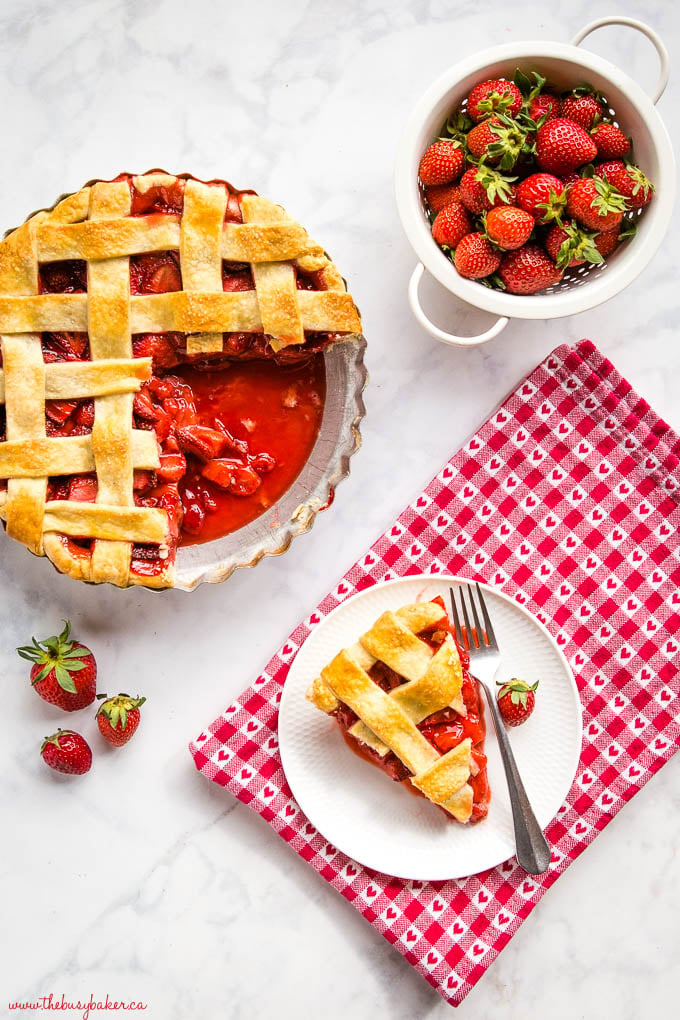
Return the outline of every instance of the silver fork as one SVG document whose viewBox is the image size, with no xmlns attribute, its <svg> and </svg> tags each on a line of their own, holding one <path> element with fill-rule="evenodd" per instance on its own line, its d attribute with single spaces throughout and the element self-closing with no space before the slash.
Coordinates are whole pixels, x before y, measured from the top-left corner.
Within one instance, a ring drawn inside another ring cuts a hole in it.
<svg viewBox="0 0 680 1020">
<path fill-rule="evenodd" d="M 452 587 L 450 593 L 456 636 L 461 646 L 469 652 L 471 670 L 484 692 L 493 720 L 508 784 L 513 817 L 517 860 L 524 870 L 533 875 L 545 873 L 550 863 L 551 851 L 533 812 L 519 773 L 494 692 L 490 686 L 494 680 L 500 664 L 500 653 L 484 598 L 478 582 L 476 588 L 484 622 L 482 626 L 470 583 L 466 585 L 474 627 L 471 624 L 462 586 L 459 593 L 464 623 L 462 627 Z"/>
</svg>

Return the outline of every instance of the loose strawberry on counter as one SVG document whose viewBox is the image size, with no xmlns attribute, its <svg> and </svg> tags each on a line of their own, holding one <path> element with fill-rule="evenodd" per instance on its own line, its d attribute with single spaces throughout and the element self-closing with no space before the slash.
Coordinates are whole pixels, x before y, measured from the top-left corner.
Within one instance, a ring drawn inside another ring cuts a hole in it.
<svg viewBox="0 0 680 1020">
<path fill-rule="evenodd" d="M 133 698 L 126 694 L 122 693 L 109 699 L 106 695 L 99 696 L 104 699 L 98 709 L 96 717 L 100 732 L 107 741 L 114 746 L 122 746 L 130 740 L 139 726 L 140 718 L 140 708 L 146 701 L 145 697 Z"/>
<path fill-rule="evenodd" d="M 96 694 L 97 667 L 93 654 L 86 646 L 70 638 L 71 624 L 67 620 L 61 634 L 39 641 L 32 637 L 32 645 L 20 647 L 16 650 L 22 658 L 33 663 L 30 676 L 33 688 L 42 699 L 66 711 L 76 711 L 88 706 L 94 701 Z"/>
<path fill-rule="evenodd" d="M 45 738 L 41 747 L 41 755 L 46 764 L 53 770 L 64 774 L 81 775 L 86 773 L 90 770 L 92 763 L 92 751 L 83 737 L 75 731 L 58 729 L 56 733 L 49 737 Z"/>
<path fill-rule="evenodd" d="M 501 78 L 479 82 L 447 120 L 440 137 L 428 147 L 420 163 L 419 177 L 430 218 L 433 239 L 453 262 L 460 275 L 512 294 L 533 294 L 557 284 L 571 267 L 602 264 L 634 230 L 633 214 L 651 201 L 654 188 L 639 167 L 630 162 L 632 146 L 603 96 L 586 83 L 558 95 L 539 73 L 516 70 L 513 80 Z"/>
<path fill-rule="evenodd" d="M 523 724 L 533 712 L 535 705 L 535 694 L 539 681 L 530 686 L 523 681 L 514 678 L 508 683 L 496 682 L 499 689 L 497 693 L 497 701 L 501 715 L 506 726 L 514 727 Z"/>
</svg>

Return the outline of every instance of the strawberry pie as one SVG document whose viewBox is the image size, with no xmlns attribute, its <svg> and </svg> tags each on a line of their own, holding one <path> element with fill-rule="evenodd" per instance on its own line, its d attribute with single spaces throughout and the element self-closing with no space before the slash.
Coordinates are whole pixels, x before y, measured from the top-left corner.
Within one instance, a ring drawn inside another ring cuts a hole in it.
<svg viewBox="0 0 680 1020">
<path fill-rule="evenodd" d="M 458 645 L 441 598 L 413 604 L 383 613 L 353 647 L 341 650 L 312 683 L 306 696 L 316 707 L 335 717 L 351 750 L 398 782 L 430 800 L 450 817 L 462 823 L 477 822 L 487 817 L 490 795 L 484 749 L 485 725 L 478 685 L 468 671 L 469 657 Z"/>
<path fill-rule="evenodd" d="M 294 481 L 311 453 L 321 421 L 325 399 L 324 349 L 361 333 L 359 314 L 334 263 L 279 205 L 225 183 L 154 172 L 91 184 L 29 220 L 0 243 L 0 515 L 10 535 L 72 577 L 86 581 L 163 588 L 173 585 L 176 550 L 179 545 L 212 540 L 237 530 L 272 506 Z"/>
</svg>

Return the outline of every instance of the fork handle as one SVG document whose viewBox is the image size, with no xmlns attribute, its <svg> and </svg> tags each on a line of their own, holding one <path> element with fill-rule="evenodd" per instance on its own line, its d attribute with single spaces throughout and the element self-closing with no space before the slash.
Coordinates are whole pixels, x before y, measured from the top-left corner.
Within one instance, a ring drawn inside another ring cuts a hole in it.
<svg viewBox="0 0 680 1020">
<path fill-rule="evenodd" d="M 498 740 L 508 785 L 513 817 L 517 859 L 522 868 L 530 874 L 535 875 L 544 873 L 549 866 L 551 858 L 551 849 L 540 827 L 532 809 L 518 770 L 507 732 L 496 701 L 487 685 L 482 681 L 478 680 L 486 695 Z"/>
</svg>

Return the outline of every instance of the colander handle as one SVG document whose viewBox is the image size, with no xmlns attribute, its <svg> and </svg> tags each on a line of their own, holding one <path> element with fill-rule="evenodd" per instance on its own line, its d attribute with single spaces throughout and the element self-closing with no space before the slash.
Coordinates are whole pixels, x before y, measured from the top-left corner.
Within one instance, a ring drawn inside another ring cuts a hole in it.
<svg viewBox="0 0 680 1020">
<path fill-rule="evenodd" d="M 507 325 L 510 320 L 506 317 L 499 317 L 492 327 L 483 333 L 475 336 L 465 337 L 449 333 L 434 325 L 427 316 L 420 303 L 419 296 L 419 285 L 424 273 L 425 267 L 420 261 L 416 266 L 409 283 L 408 292 L 409 300 L 413 314 L 422 327 L 433 337 L 450 345 L 457 346 L 474 346 L 485 342 L 497 336 Z"/>
<path fill-rule="evenodd" d="M 660 72 L 656 87 L 652 96 L 653 102 L 656 104 L 663 94 L 668 83 L 670 67 L 669 55 L 666 47 L 659 35 L 645 23 L 633 18 L 612 16 L 595 20 L 583 27 L 572 40 L 573 45 L 578 46 L 586 37 L 599 28 L 612 25 L 621 25 L 633 28 L 646 36 L 653 44 L 657 52 L 660 63 Z"/>
</svg>

